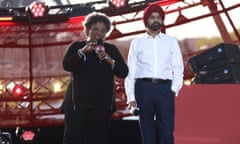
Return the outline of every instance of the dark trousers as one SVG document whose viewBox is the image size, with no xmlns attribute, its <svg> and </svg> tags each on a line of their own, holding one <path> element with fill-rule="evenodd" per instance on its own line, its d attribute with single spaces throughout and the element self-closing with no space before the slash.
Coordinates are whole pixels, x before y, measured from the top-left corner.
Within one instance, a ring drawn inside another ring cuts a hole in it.
<svg viewBox="0 0 240 144">
<path fill-rule="evenodd" d="M 136 80 L 135 87 L 135 94 L 137 103 L 140 110 L 139 120 L 143 144 L 174 144 L 174 138 L 173 134 L 174 130 L 174 125 L 175 105 L 175 98 L 174 94 L 171 90 L 171 83 L 167 82 L 162 82 L 154 83 L 150 81 L 138 80 Z"/>
<path fill-rule="evenodd" d="M 63 144 L 106 144 L 107 142 L 110 124 L 111 116 L 111 111 L 109 110 L 100 110 L 82 109 L 78 109 L 75 111 L 69 111 L 65 112 L 65 126 L 64 133 Z"/>
</svg>

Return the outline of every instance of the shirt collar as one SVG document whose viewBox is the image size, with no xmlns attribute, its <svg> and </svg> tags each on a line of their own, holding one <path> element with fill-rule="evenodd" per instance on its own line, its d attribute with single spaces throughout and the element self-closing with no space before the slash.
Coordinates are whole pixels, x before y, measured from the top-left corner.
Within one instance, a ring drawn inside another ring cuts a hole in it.
<svg viewBox="0 0 240 144">
<path fill-rule="evenodd" d="M 163 33 L 161 31 L 156 37 L 161 39 L 162 37 L 163 39 Z M 145 36 L 147 38 L 152 38 L 146 31 Z"/>
</svg>

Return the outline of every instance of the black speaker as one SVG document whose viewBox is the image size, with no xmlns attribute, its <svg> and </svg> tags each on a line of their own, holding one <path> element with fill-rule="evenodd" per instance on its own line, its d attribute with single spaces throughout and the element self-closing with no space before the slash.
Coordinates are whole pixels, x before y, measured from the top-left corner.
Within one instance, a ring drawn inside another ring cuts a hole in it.
<svg viewBox="0 0 240 144">
<path fill-rule="evenodd" d="M 198 83 L 204 84 L 202 83 L 209 84 L 224 83 L 228 84 L 233 83 L 239 84 L 240 82 L 240 64 L 230 64 L 226 65 L 217 69 L 210 71 L 205 72 L 207 73 L 201 73 L 197 75 L 196 75 L 195 79 L 195 83 L 200 84 Z"/>
<path fill-rule="evenodd" d="M 240 64 L 240 51 L 238 46 L 234 44 L 224 43 L 220 43 L 222 44 L 219 44 L 214 47 L 207 50 L 202 53 L 191 58 L 190 58 L 189 62 L 194 73 L 199 73 L 203 71 L 210 71 L 225 65 L 228 64 Z"/>
</svg>

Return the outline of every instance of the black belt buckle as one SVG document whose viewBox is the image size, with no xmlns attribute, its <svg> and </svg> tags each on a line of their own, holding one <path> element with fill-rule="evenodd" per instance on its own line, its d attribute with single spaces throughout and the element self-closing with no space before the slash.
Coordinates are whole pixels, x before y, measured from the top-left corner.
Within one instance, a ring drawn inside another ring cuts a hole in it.
<svg viewBox="0 0 240 144">
<path fill-rule="evenodd" d="M 150 82 L 155 84 L 158 83 L 167 83 L 167 84 L 171 83 L 171 80 L 167 79 L 166 80 L 162 79 L 150 78 L 140 78 L 136 80 L 141 80 Z"/>
</svg>

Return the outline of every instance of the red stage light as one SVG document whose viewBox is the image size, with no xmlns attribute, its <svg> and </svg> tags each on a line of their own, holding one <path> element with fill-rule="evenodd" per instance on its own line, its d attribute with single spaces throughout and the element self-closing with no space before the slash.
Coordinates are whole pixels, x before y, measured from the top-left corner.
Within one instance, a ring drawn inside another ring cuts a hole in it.
<svg viewBox="0 0 240 144">
<path fill-rule="evenodd" d="M 15 97 L 19 97 L 24 95 L 25 91 L 25 88 L 21 85 L 15 85 L 13 88 L 12 93 Z"/>
<path fill-rule="evenodd" d="M 118 9 L 126 6 L 128 2 L 128 0 L 111 0 L 110 3 L 111 5 Z"/>
<path fill-rule="evenodd" d="M 23 132 L 22 137 L 24 141 L 33 141 L 34 137 L 35 137 L 35 133 L 34 132 L 30 130 L 27 130 Z"/>
<path fill-rule="evenodd" d="M 27 89 L 23 84 L 19 82 L 20 83 L 16 82 L 12 82 L 7 85 L 7 90 L 12 96 L 22 98 L 20 97 L 24 97 L 26 95 L 26 91 Z"/>
<path fill-rule="evenodd" d="M 46 14 L 48 10 L 46 6 L 45 7 L 44 3 L 40 2 L 35 2 L 31 4 L 29 9 L 32 16 L 33 17 L 35 18 L 40 17 L 44 17 Z"/>
<path fill-rule="evenodd" d="M 17 137 L 21 142 L 21 144 L 38 144 L 39 138 L 40 129 L 38 128 L 23 128 L 17 127 L 15 132 Z"/>
</svg>

